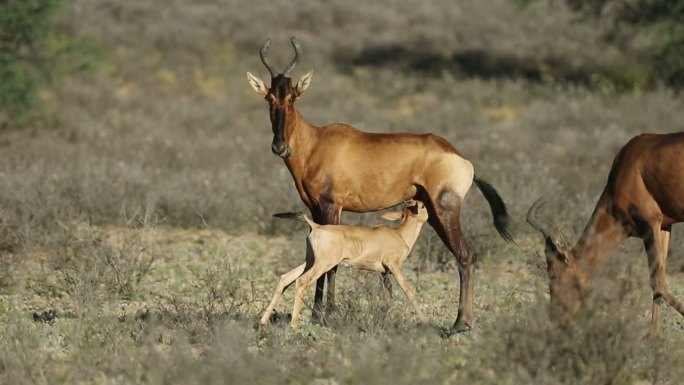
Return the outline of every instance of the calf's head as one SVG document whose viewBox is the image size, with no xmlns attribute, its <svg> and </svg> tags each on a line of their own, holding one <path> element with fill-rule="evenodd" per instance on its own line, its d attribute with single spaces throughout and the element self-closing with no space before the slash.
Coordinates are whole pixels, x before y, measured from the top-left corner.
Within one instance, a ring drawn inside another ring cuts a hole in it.
<svg viewBox="0 0 684 385">
<path fill-rule="evenodd" d="M 428 217 L 428 213 L 426 208 L 423 202 L 416 200 L 411 199 L 404 203 L 404 207 L 402 211 L 397 211 L 387 212 L 382 215 L 381 218 L 387 220 L 391 220 L 391 221 L 400 219 L 403 224 L 407 219 L 412 218 L 417 219 L 419 223 L 423 223 L 427 221 Z"/>
</svg>

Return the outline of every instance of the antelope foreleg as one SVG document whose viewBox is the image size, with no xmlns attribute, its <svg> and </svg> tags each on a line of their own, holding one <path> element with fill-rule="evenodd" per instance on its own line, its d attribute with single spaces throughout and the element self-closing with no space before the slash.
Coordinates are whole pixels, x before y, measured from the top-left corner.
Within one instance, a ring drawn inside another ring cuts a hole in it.
<svg viewBox="0 0 684 385">
<path fill-rule="evenodd" d="M 316 280 L 316 285 L 312 318 L 312 323 L 319 323 L 323 317 L 323 296 L 325 288 L 326 277 L 328 282 L 326 313 L 333 312 L 335 307 L 335 282 L 337 267 L 336 265 L 332 270 L 326 272 Z M 331 203 L 321 202 L 320 206 L 311 211 L 315 222 L 321 224 L 340 224 L 342 207 Z"/>
<path fill-rule="evenodd" d="M 663 300 L 664 300 L 684 315 L 684 307 L 666 288 L 666 263 L 670 237 L 670 230 L 651 229 L 644 238 L 644 244 L 646 249 L 648 260 L 650 276 L 650 283 L 653 293 L 652 318 L 647 336 L 651 337 L 659 335 L 660 331 L 659 325 L 660 321 L 660 306 Z"/>
<path fill-rule="evenodd" d="M 325 277 L 327 278 L 328 286 L 326 302 L 326 310 L 325 308 L 326 314 L 333 313 L 335 309 L 336 291 L 336 287 L 335 282 L 336 280 L 337 266 L 336 266 L 326 273 Z"/>
<path fill-rule="evenodd" d="M 427 323 L 427 318 L 423 312 L 420 308 L 415 298 L 415 293 L 403 275 L 400 265 L 388 264 L 387 267 L 392 273 L 408 299 L 414 308 L 419 318 L 422 323 Z"/>
<path fill-rule="evenodd" d="M 668 227 L 668 229 L 660 231 L 661 238 L 660 239 L 660 244 L 661 246 L 659 251 L 662 253 L 662 268 L 661 277 L 663 284 L 661 290 L 661 294 L 664 300 L 671 306 L 676 310 L 684 317 L 684 304 L 675 298 L 667 289 L 665 284 L 666 274 L 667 258 L 668 254 L 671 235 L 671 231 Z"/>
</svg>

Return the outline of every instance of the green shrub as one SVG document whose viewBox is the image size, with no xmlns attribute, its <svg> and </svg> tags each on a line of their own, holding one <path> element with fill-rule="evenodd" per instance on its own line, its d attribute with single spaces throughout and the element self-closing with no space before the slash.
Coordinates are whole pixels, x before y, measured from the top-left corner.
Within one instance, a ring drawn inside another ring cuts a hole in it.
<svg viewBox="0 0 684 385">
<path fill-rule="evenodd" d="M 48 22 L 50 17 L 59 6 L 60 0 L 7 0 L 0 3 L 0 100 L 2 113 L 10 118 L 24 120 L 29 112 L 38 105 L 38 99 L 36 93 L 37 88 L 41 81 L 41 72 L 46 70 L 45 63 L 41 59 L 42 55 L 37 52 L 41 41 L 53 32 L 53 28 Z"/>
<path fill-rule="evenodd" d="M 0 125 L 6 126 L 10 123 L 24 124 L 41 105 L 41 98 L 37 95 L 40 88 L 51 84 L 65 73 L 90 67 L 97 48 L 86 39 L 73 39 L 60 32 L 51 21 L 62 4 L 62 0 L 1 0 L 0 5 Z"/>
<path fill-rule="evenodd" d="M 651 78 L 655 80 L 676 88 L 684 88 L 684 3 L 677 0 L 566 0 L 569 7 L 574 10 L 605 19 L 613 26 L 609 35 L 615 36 L 621 27 L 628 26 L 636 28 L 633 32 L 653 35 L 654 43 L 648 54 L 652 63 L 651 68 Z"/>
<path fill-rule="evenodd" d="M 684 87 L 684 28 L 678 32 L 672 32 L 669 37 L 662 45 L 655 56 L 658 71 L 663 77 L 666 83 L 680 89 Z"/>
</svg>

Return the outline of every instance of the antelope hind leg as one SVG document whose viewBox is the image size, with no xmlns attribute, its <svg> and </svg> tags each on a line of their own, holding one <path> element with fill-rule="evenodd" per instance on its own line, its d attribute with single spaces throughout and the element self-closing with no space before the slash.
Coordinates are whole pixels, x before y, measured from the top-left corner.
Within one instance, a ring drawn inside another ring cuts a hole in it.
<svg viewBox="0 0 684 385">
<path fill-rule="evenodd" d="M 294 269 L 282 275 L 281 276 L 271 301 L 267 308 L 264 311 L 260 320 L 260 325 L 267 325 L 274 310 L 274 309 L 285 290 L 298 278 L 305 272 L 306 263 L 303 263 Z"/>
</svg>

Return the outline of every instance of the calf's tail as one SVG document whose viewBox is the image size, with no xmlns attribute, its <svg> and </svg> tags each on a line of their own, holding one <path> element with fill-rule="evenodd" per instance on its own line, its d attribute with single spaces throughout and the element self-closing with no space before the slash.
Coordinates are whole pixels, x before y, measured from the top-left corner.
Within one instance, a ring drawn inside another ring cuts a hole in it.
<svg viewBox="0 0 684 385">
<path fill-rule="evenodd" d="M 312 220 L 307 217 L 304 213 L 300 212 L 285 212 L 283 213 L 279 213 L 273 214 L 273 216 L 278 218 L 298 220 L 307 223 L 312 230 L 316 225 Z"/>
</svg>

